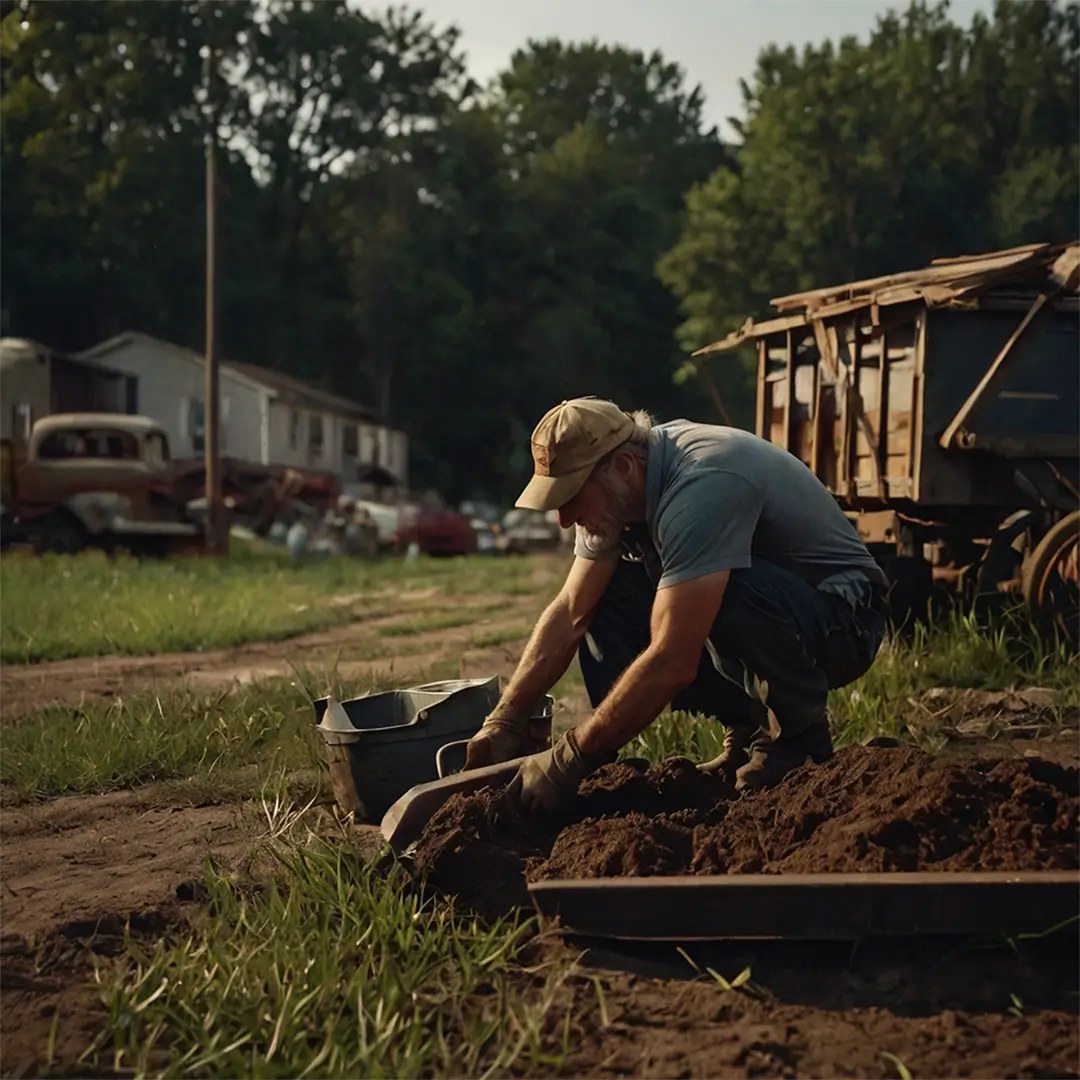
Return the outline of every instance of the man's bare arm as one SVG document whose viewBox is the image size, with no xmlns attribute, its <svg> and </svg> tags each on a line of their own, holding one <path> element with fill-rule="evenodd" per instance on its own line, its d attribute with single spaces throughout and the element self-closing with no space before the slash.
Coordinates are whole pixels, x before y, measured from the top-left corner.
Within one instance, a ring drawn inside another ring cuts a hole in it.
<svg viewBox="0 0 1080 1080">
<path fill-rule="evenodd" d="M 720 608 L 731 572 L 724 570 L 692 581 L 658 590 L 652 610 L 650 644 L 626 670 L 597 709 L 576 729 L 575 736 L 582 753 L 590 757 L 615 753 L 650 724 L 678 692 L 691 683 L 696 676 L 702 651 Z"/>
<path fill-rule="evenodd" d="M 552 688 L 567 669 L 618 564 L 618 559 L 593 560 L 576 557 L 559 595 L 545 610 L 536 625 L 516 670 L 491 716 L 496 719 L 521 716 Z"/>
</svg>

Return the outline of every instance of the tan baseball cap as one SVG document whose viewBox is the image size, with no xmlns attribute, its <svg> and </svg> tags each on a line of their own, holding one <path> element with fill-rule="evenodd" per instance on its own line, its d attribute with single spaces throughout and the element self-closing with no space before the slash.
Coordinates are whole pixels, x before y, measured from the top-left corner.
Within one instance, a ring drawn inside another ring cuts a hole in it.
<svg viewBox="0 0 1080 1080">
<path fill-rule="evenodd" d="M 561 508 L 578 493 L 601 458 L 628 440 L 634 429 L 634 420 L 614 403 L 594 397 L 584 397 L 564 401 L 546 414 L 537 425 L 531 437 L 531 449 L 534 462 L 534 475 L 515 504 L 519 508 L 547 511 Z"/>
</svg>

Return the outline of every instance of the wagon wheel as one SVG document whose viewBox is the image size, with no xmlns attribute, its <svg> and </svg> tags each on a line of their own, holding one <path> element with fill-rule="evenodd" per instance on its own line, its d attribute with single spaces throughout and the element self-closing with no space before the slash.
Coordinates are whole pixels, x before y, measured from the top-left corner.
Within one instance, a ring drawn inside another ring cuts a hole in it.
<svg viewBox="0 0 1080 1080">
<path fill-rule="evenodd" d="M 1072 646 L 1080 645 L 1080 575 L 1078 571 L 1078 555 L 1080 551 L 1080 511 L 1074 511 L 1054 525 L 1041 540 L 1024 569 L 1024 597 L 1032 620 L 1039 629 L 1049 634 L 1057 634 Z"/>
</svg>

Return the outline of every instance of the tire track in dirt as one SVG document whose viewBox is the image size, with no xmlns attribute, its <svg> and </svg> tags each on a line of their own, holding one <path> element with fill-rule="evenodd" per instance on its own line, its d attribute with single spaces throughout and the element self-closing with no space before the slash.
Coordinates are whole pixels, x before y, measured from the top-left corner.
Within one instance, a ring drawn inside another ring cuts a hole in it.
<svg viewBox="0 0 1080 1080">
<path fill-rule="evenodd" d="M 392 670 L 407 678 L 423 672 L 456 651 L 462 654 L 481 625 L 487 631 L 511 628 L 537 614 L 542 599 L 532 596 L 439 597 L 440 603 L 422 605 L 279 641 L 252 643 L 227 649 L 170 653 L 143 657 L 113 656 L 80 658 L 25 665 L 4 664 L 0 670 L 0 722 L 9 723 L 48 706 L 78 706 L 87 698 L 105 698 L 167 682 L 180 682 L 204 690 L 293 675 L 293 664 L 308 666 L 333 665 L 340 653 L 371 645 L 380 629 L 403 624 L 411 619 L 453 609 L 488 606 L 498 599 L 505 603 L 497 617 L 442 630 L 424 631 L 408 635 L 409 649 L 401 654 L 336 662 L 339 676 L 352 679 Z"/>
</svg>

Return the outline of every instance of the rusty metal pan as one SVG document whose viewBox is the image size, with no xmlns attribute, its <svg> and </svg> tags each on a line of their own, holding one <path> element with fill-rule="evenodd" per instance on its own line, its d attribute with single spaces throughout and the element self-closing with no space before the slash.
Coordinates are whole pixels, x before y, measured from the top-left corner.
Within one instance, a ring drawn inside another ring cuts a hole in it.
<svg viewBox="0 0 1080 1080">
<path fill-rule="evenodd" d="M 927 872 L 645 877 L 538 881 L 527 886 L 535 906 L 543 916 L 558 917 L 565 928 L 581 936 L 630 940 L 682 941 L 739 938 L 783 938 L 817 940 L 849 940 L 878 935 L 1002 935 L 1039 934 L 1067 923 L 1076 928 L 1080 919 L 1080 871 L 1041 871 L 1037 872 Z"/>
</svg>

